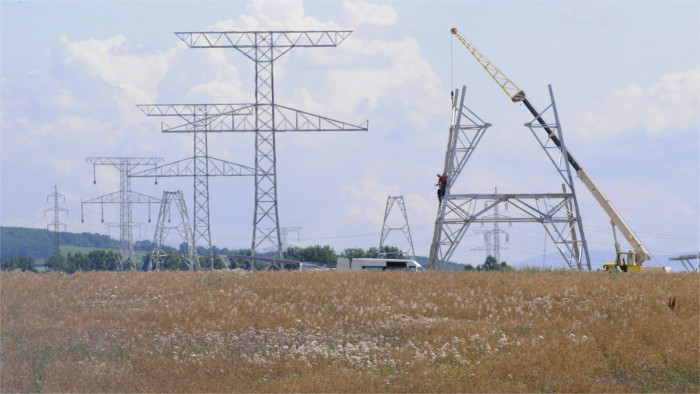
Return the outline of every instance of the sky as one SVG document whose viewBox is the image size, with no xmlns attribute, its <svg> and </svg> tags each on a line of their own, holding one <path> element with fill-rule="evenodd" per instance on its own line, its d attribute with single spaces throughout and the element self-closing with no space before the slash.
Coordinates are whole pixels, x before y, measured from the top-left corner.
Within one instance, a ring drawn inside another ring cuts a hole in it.
<svg viewBox="0 0 700 394">
<path fill-rule="evenodd" d="M 402 196 L 416 255 L 428 256 L 437 212 L 436 173 L 442 171 L 450 123 L 450 91 L 467 86 L 466 105 L 491 125 L 451 191 L 459 193 L 553 193 L 562 190 L 559 175 L 524 124 L 532 119 L 523 104 L 513 104 L 449 29 L 455 27 L 516 83 L 539 109 L 549 105 L 548 85 L 552 86 L 566 145 L 653 255 L 651 265 L 668 265 L 667 257 L 698 252 L 700 241 L 700 5 L 697 1 L 552 2 L 522 1 L 63 1 L 0 1 L 0 147 L 0 220 L 3 226 L 46 228 L 52 221 L 54 185 L 65 198 L 59 201 L 66 231 L 103 233 L 118 239 L 118 229 L 104 224 L 119 222 L 118 205 L 85 205 L 81 215 L 81 202 L 119 190 L 119 172 L 112 166 L 91 167 L 86 157 L 161 157 L 167 163 L 193 156 L 192 134 L 162 134 L 159 118 L 145 117 L 136 104 L 254 103 L 255 64 L 233 49 L 190 49 L 172 33 L 189 31 L 350 30 L 354 32 L 336 48 L 295 48 L 274 63 L 275 103 L 354 124 L 370 121 L 368 132 L 280 133 L 276 138 L 279 226 L 302 229 L 288 234 L 287 244 L 299 246 L 330 245 L 339 253 L 346 248 L 379 246 L 388 196 Z M 210 178 L 210 213 L 212 244 L 222 248 L 251 248 L 255 191 L 252 177 Z M 512 264 L 525 261 L 546 263 L 555 249 L 540 224 L 503 225 L 501 259 Z M 579 180 L 575 183 L 588 248 L 605 257 L 592 260 L 593 269 L 614 258 L 614 241 L 608 217 Z M 252 167 L 255 153 L 253 133 L 216 133 L 208 135 L 209 156 Z M 166 191 L 182 190 L 190 214 L 193 204 L 193 178 L 149 179 L 132 179 L 132 190 L 158 198 Z M 451 260 L 476 265 L 484 261 L 483 227 L 472 226 Z M 158 206 L 134 205 L 135 239 L 153 239 Z M 409 243 L 400 231 L 391 231 L 385 243 L 409 251 Z M 406 222 L 395 206 L 387 219 L 388 227 L 399 228 Z M 182 241 L 174 235 L 167 242 L 176 246 Z"/>
</svg>

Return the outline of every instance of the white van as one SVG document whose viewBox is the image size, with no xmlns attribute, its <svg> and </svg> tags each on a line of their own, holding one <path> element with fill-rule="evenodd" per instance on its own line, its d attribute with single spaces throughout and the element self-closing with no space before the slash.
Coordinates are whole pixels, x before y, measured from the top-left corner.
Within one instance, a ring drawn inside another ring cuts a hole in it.
<svg viewBox="0 0 700 394">
<path fill-rule="evenodd" d="M 416 272 L 424 270 L 422 266 L 417 262 L 413 260 L 381 258 L 353 258 L 352 260 L 348 258 L 338 257 L 337 260 L 337 270 L 357 270 L 380 271 L 405 271 Z"/>
</svg>

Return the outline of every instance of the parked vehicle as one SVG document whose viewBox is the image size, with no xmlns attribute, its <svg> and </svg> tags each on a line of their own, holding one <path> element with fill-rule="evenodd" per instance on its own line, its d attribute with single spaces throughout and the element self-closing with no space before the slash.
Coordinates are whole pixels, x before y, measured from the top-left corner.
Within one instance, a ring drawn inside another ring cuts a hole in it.
<svg viewBox="0 0 700 394">
<path fill-rule="evenodd" d="M 337 270 L 357 270 L 380 271 L 408 271 L 413 272 L 424 271 L 424 268 L 417 262 L 413 260 L 382 258 L 353 258 L 353 259 L 338 257 L 337 260 Z"/>
</svg>

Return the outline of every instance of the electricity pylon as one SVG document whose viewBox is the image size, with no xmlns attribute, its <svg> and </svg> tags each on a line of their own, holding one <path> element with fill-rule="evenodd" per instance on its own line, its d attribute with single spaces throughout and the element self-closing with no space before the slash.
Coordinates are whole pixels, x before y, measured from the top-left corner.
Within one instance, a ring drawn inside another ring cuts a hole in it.
<svg viewBox="0 0 700 394">
<path fill-rule="evenodd" d="M 571 269 L 583 269 L 582 258 L 585 257 L 588 270 L 590 270 L 590 261 L 577 202 L 572 176 L 552 91 L 550 85 L 549 89 L 551 104 L 531 121 L 525 124 L 530 130 L 562 178 L 569 192 L 554 193 L 506 194 L 455 194 L 451 189 L 487 128 L 491 127 L 464 105 L 465 87 L 461 91 L 457 90 L 453 96 L 452 118 L 445 161 L 445 171 L 448 175 L 446 193 L 439 206 L 428 268 L 433 270 L 442 269 L 455 250 L 469 226 L 473 223 L 487 223 L 506 222 L 511 223 L 532 222 L 541 223 Z M 488 213 L 496 206 L 510 204 L 520 215 L 506 218 L 488 217 Z M 544 140 L 533 129 L 545 127 L 556 131 L 560 145 L 554 147 L 548 135 Z M 555 124 L 543 124 L 534 120 L 543 119 L 542 115 L 550 109 L 554 112 Z M 577 237 L 572 233 L 576 227 L 579 231 Z M 480 201 L 487 201 L 483 209 Z"/>
<path fill-rule="evenodd" d="M 47 225 L 47 229 L 52 226 L 53 230 L 54 240 L 53 254 L 60 254 L 59 241 L 59 230 L 62 225 L 65 232 L 66 227 L 65 224 L 60 222 L 59 217 L 59 212 L 66 212 L 67 216 L 67 209 L 59 207 L 58 203 L 59 197 L 63 198 L 63 202 L 65 203 L 65 196 L 57 192 L 57 186 L 55 185 L 54 189 L 54 193 L 47 196 L 47 201 L 48 203 L 50 198 L 53 198 L 53 208 L 47 209 L 44 213 L 44 217 L 48 211 L 54 212 L 54 217 L 53 222 Z"/>
<path fill-rule="evenodd" d="M 501 235 L 505 235 L 505 241 L 509 243 L 509 234 L 503 230 L 500 229 L 500 222 L 494 221 L 492 230 L 478 230 L 474 232 L 484 234 L 484 245 L 470 249 L 473 250 L 486 250 L 486 257 L 491 256 L 495 258 L 497 263 L 501 263 L 500 251 L 507 248 L 501 246 Z M 483 217 L 493 219 L 495 218 L 506 219 L 509 217 L 499 214 L 499 205 L 494 205 L 494 214 L 485 216 Z M 485 202 L 485 207 L 487 207 L 490 202 Z M 505 203 L 505 209 L 508 210 L 508 205 Z M 496 187 L 494 193 L 498 192 Z"/>
<path fill-rule="evenodd" d="M 196 247 L 193 242 L 194 238 L 182 191 L 180 190 L 174 192 L 164 190 L 158 217 L 153 241 L 154 247 L 149 260 L 148 270 L 158 270 L 162 268 L 162 265 L 167 255 L 163 249 L 163 244 L 171 229 L 176 229 L 187 245 L 189 254 L 181 256 L 189 268 L 197 270 L 201 268 L 197 256 Z M 180 221 L 176 226 L 166 225 L 166 220 L 170 223 L 171 209 L 173 202 L 176 205 L 180 219 Z"/>
<path fill-rule="evenodd" d="M 382 231 L 379 246 L 380 253 L 389 234 L 394 230 L 400 230 L 404 235 L 410 246 L 411 257 L 415 259 L 415 253 L 407 217 L 403 196 L 388 196 L 386 205 Z M 391 227 L 387 222 L 394 204 L 395 203 L 399 206 L 403 219 L 403 225 L 400 227 Z"/>
<path fill-rule="evenodd" d="M 367 126 L 357 126 L 282 106 L 275 104 L 274 93 L 273 68 L 274 61 L 295 47 L 336 47 L 352 32 L 348 31 L 254 31 L 250 32 L 180 32 L 175 34 L 191 48 L 234 48 L 255 63 L 256 103 L 249 105 L 250 114 L 238 119 L 231 113 L 229 124 L 227 114 L 222 117 L 214 116 L 203 121 L 217 126 L 217 131 L 248 131 L 255 132 L 255 208 L 253 224 L 252 255 L 256 256 L 256 250 L 264 243 L 271 243 L 277 250 L 278 257 L 282 259 L 282 250 L 277 199 L 276 147 L 275 132 L 282 131 L 367 131 Z M 186 129 L 196 126 L 190 123 L 182 126 Z M 178 127 L 169 130 L 177 131 Z"/>
<path fill-rule="evenodd" d="M 104 204 L 119 204 L 120 208 L 120 247 L 119 270 L 137 268 L 134 260 L 133 239 L 132 204 L 145 204 L 160 203 L 158 199 L 147 195 L 132 191 L 131 186 L 131 180 L 129 175 L 135 167 L 147 165 L 156 166 L 164 160 L 160 157 L 89 157 L 85 160 L 93 165 L 93 183 L 96 183 L 96 165 L 109 165 L 115 167 L 120 173 L 120 191 L 112 193 L 81 202 L 81 221 L 84 221 L 83 214 L 83 204 L 101 204 L 102 222 L 104 222 Z"/>
<path fill-rule="evenodd" d="M 194 249 L 194 256 L 197 260 L 196 243 L 203 242 L 207 249 L 207 257 L 209 264 L 209 268 L 213 269 L 213 259 L 210 224 L 209 183 L 209 176 L 254 176 L 253 168 L 208 156 L 208 133 L 215 130 L 218 124 L 217 117 L 225 114 L 233 118 L 240 113 L 245 114 L 251 112 L 251 107 L 247 105 L 235 105 L 183 104 L 181 105 L 137 105 L 147 116 L 172 117 L 186 121 L 185 127 L 175 132 L 181 132 L 192 133 L 194 140 L 194 156 L 131 174 L 130 177 L 154 177 L 156 184 L 159 177 L 192 177 L 194 181 L 193 237 L 191 241 Z M 161 123 L 164 132 L 170 128 L 166 123 Z"/>
</svg>

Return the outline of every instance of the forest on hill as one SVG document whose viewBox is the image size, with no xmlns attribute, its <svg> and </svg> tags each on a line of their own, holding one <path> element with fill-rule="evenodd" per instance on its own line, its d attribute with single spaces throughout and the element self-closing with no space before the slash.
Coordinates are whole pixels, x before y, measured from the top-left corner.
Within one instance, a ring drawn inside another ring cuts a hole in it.
<svg viewBox="0 0 700 394">
<path fill-rule="evenodd" d="M 31 257 L 35 259 L 44 259 L 53 254 L 53 250 L 54 234 L 46 229 L 41 229 L 17 227 L 3 227 L 0 227 L 0 258 L 5 259 L 16 257 Z M 115 249 L 119 249 L 119 241 L 112 238 L 106 235 L 85 232 L 81 233 L 59 232 L 59 244 L 62 246 L 95 247 L 93 248 Z"/>
</svg>

